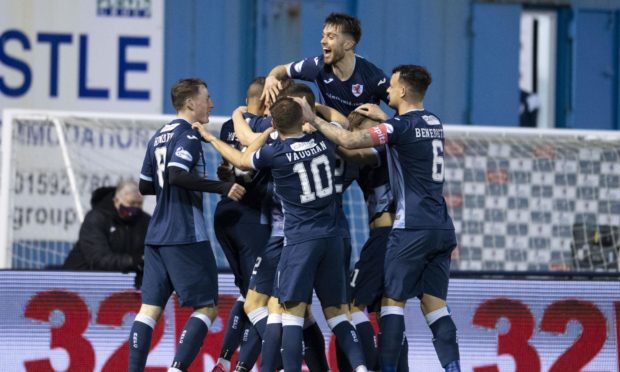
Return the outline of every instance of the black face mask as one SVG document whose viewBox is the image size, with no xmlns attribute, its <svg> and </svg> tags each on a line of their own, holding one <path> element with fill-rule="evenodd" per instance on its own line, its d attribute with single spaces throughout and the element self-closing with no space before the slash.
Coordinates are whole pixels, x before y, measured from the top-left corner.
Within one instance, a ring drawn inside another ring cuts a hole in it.
<svg viewBox="0 0 620 372">
<path fill-rule="evenodd" d="M 118 213 L 121 219 L 128 222 L 134 222 L 138 217 L 141 214 L 142 210 L 140 207 L 127 207 L 121 204 L 118 209 Z"/>
</svg>

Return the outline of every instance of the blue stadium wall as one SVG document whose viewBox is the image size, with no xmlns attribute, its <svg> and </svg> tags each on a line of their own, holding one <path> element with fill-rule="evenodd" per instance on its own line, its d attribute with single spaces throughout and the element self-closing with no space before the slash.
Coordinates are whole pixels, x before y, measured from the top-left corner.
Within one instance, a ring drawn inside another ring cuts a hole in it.
<svg viewBox="0 0 620 372">
<path fill-rule="evenodd" d="M 435 79 L 427 98 L 426 106 L 440 115 L 445 122 L 511 126 L 518 126 L 518 88 L 519 18 L 525 2 L 456 0 L 393 0 L 385 1 L 363 0 L 196 0 L 170 1 L 166 2 L 165 24 L 164 93 L 168 91 L 176 79 L 188 76 L 202 77 L 207 81 L 216 104 L 215 114 L 226 115 L 243 102 L 245 86 L 254 76 L 267 74 L 270 68 L 277 64 L 320 53 L 319 41 L 324 17 L 332 11 L 341 11 L 356 15 L 362 20 L 363 36 L 357 51 L 388 72 L 397 64 L 412 63 L 428 66 Z M 566 1 L 549 2 L 564 5 L 537 9 L 555 9 L 558 13 L 558 31 L 556 117 L 557 127 L 617 129 L 620 112 L 619 80 L 620 40 L 620 1 L 612 0 Z M 165 113 L 173 112 L 167 92 L 163 98 Z"/>
</svg>

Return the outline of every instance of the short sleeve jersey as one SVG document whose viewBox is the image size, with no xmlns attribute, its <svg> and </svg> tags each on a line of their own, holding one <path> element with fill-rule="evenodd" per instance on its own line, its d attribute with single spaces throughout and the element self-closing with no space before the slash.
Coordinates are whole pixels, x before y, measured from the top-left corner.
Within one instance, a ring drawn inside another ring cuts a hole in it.
<svg viewBox="0 0 620 372">
<path fill-rule="evenodd" d="M 153 183 L 156 194 L 156 205 L 146 235 L 145 244 L 152 245 L 177 245 L 193 243 L 208 240 L 206 223 L 203 211 L 203 192 L 190 191 L 180 187 L 168 184 L 168 170 L 172 167 L 177 167 L 201 177 L 206 177 L 206 166 L 200 136 L 197 131 L 193 130 L 190 123 L 182 119 L 176 119 L 160 128 L 148 142 L 147 148 L 140 175 L 141 179 Z"/>
<path fill-rule="evenodd" d="M 307 81 L 314 81 L 317 85 L 322 97 L 322 101 L 328 106 L 332 107 L 346 116 L 357 107 L 366 103 L 373 103 L 377 104 L 382 100 L 387 103 L 388 99 L 387 90 L 389 83 L 389 79 L 383 71 L 370 62 L 356 54 L 354 71 L 351 77 L 345 81 L 341 81 L 333 72 L 332 66 L 324 63 L 323 55 L 290 63 L 287 67 L 288 75 L 292 78 Z"/>
<path fill-rule="evenodd" d="M 275 193 L 282 203 L 282 208 L 284 216 L 284 228 L 285 244 L 289 245 L 315 239 L 338 236 L 338 227 L 333 223 L 336 219 L 335 184 L 333 177 L 335 146 L 319 132 L 315 132 L 284 140 L 277 140 L 270 144 L 266 144 L 253 154 L 252 161 L 255 169 L 271 168 L 274 184 Z"/>
<path fill-rule="evenodd" d="M 436 116 L 425 110 L 412 110 L 402 115 L 398 115 L 386 122 L 372 128 L 368 129 L 376 144 L 387 144 L 387 160 L 389 171 L 390 182 L 396 205 L 396 213 L 394 228 L 425 229 L 454 229 L 443 195 L 444 175 L 444 136 L 442 123 Z"/>
</svg>

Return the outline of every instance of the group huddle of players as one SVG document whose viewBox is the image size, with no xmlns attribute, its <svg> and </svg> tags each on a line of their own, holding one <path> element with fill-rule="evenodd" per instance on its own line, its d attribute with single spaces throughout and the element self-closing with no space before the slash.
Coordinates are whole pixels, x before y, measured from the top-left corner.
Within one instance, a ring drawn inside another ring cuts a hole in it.
<svg viewBox="0 0 620 372">
<path fill-rule="evenodd" d="M 391 77 L 353 51 L 362 36 L 359 21 L 350 15 L 333 13 L 326 18 L 321 41 L 322 55 L 275 67 L 266 78 L 257 78 L 248 86 L 246 104 L 235 110 L 217 138 L 204 128 L 213 104 L 203 80 L 181 79 L 171 90 L 178 118 L 160 128 L 149 142 L 140 177 L 140 192 L 158 197 L 146 240 L 142 306 L 134 322 L 129 339 L 129 371 L 142 371 L 146 364 L 151 333 L 172 291 L 176 292 L 182 305 L 195 308 L 181 335 L 170 371 L 185 371 L 196 356 L 217 313 L 217 273 L 202 214 L 202 192 L 217 192 L 224 196 L 215 210 L 214 228 L 242 294 L 232 308 L 221 352 L 214 371 L 229 371 L 232 354 L 241 346 L 235 371 L 250 371 L 261 354 L 261 371 L 300 371 L 303 359 L 311 371 L 327 371 L 324 338 L 309 308 L 314 290 L 337 343 L 339 371 L 405 371 L 409 370 L 404 318 L 405 301 L 418 296 L 440 362 L 446 371 L 460 371 L 456 328 L 446 304 L 451 251 L 456 247 L 454 228 L 443 198 L 444 167 L 442 122 L 423 107 L 423 99 L 432 77 L 424 67 L 404 64 L 393 69 Z M 354 269 L 350 270 L 351 241 L 341 195 L 354 180 L 361 186 L 367 206 L 370 233 Z M 201 141 L 209 142 L 224 158 L 216 181 L 208 180 Z M 378 344 L 367 313 L 377 313 L 380 329 Z M 320 105 L 309 87 L 293 79 L 315 82 L 320 92 Z M 382 100 L 397 111 L 392 119 L 376 105 Z"/>
</svg>

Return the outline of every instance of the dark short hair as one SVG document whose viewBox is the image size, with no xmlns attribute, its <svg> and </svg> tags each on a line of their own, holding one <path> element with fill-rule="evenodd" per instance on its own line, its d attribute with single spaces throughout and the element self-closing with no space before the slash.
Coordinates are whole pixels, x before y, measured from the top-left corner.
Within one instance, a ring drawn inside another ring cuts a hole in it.
<svg viewBox="0 0 620 372">
<path fill-rule="evenodd" d="M 367 120 L 373 121 L 375 124 L 379 124 L 380 122 L 369 117 L 357 111 L 351 111 L 347 118 L 349 122 L 349 126 L 348 129 L 352 131 L 357 129 L 359 127 Z"/>
<path fill-rule="evenodd" d="M 286 97 L 285 91 L 295 84 L 295 80 L 287 76 L 283 77 L 285 78 L 280 79 L 280 83 L 282 88 L 278 93 L 276 97 L 276 100 L 281 98 Z"/>
<path fill-rule="evenodd" d="M 186 99 L 196 96 L 199 92 L 201 86 L 207 88 L 207 84 L 203 80 L 196 78 L 180 79 L 175 83 L 171 89 L 171 97 L 172 103 L 176 110 L 179 111 L 184 107 Z"/>
<path fill-rule="evenodd" d="M 400 73 L 399 80 L 407 85 L 407 87 L 411 89 L 412 93 L 418 97 L 421 101 L 423 99 L 428 88 L 432 81 L 432 78 L 430 74 L 424 67 L 417 65 L 399 65 L 392 70 L 392 74 Z"/>
<path fill-rule="evenodd" d="M 301 106 L 291 98 L 287 97 L 284 97 L 279 99 L 271 106 L 270 111 L 275 128 L 282 134 L 286 134 L 293 133 L 301 129 L 303 122 L 303 116 Z"/>
<path fill-rule="evenodd" d="M 314 93 L 311 88 L 307 85 L 302 83 L 297 83 L 290 86 L 283 90 L 282 96 L 291 97 L 306 98 L 306 100 L 312 109 L 315 105 L 316 100 Z"/>
<path fill-rule="evenodd" d="M 362 33 L 361 29 L 361 25 L 359 19 L 350 15 L 343 13 L 330 13 L 326 18 L 324 24 L 327 25 L 332 25 L 336 27 L 340 32 L 345 33 L 351 35 L 357 44 L 361 38 Z"/>
<path fill-rule="evenodd" d="M 265 83 L 265 78 L 264 76 L 260 76 L 253 79 L 248 86 L 246 92 L 246 97 L 251 98 L 249 97 L 258 98 L 262 95 Z"/>
</svg>

